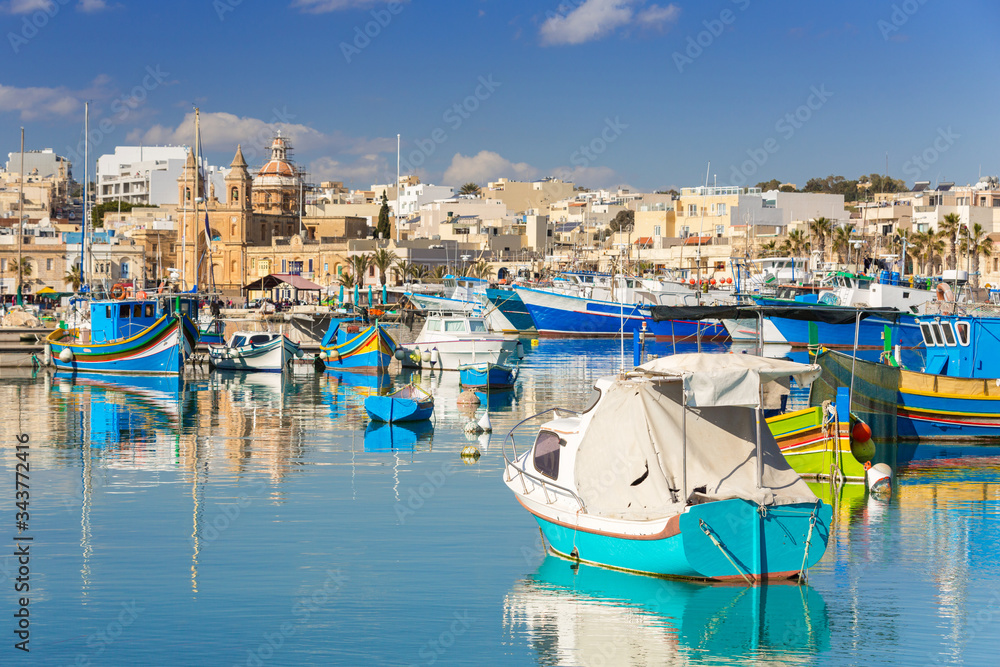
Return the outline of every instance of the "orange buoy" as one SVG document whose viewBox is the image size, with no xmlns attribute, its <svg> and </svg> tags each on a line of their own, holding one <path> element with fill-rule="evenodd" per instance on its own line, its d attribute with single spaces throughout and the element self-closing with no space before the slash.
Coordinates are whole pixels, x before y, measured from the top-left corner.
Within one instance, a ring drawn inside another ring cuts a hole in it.
<svg viewBox="0 0 1000 667">
<path fill-rule="evenodd" d="M 858 443 L 863 443 L 871 439 L 872 433 L 870 427 L 862 421 L 858 421 L 854 426 L 852 432 L 852 439 Z"/>
<path fill-rule="evenodd" d="M 147 295 L 145 291 L 140 291 L 136 294 L 136 298 L 141 300 L 145 300 L 147 297 Z"/>
<path fill-rule="evenodd" d="M 110 292 L 111 298 L 119 300 L 124 299 L 126 294 L 124 286 L 121 284 L 115 284 L 112 288 Z"/>
</svg>

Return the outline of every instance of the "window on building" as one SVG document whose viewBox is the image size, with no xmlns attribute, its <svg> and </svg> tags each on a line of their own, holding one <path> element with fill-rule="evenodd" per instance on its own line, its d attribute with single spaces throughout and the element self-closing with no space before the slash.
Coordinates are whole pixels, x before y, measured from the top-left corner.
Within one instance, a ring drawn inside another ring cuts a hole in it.
<svg viewBox="0 0 1000 667">
<path fill-rule="evenodd" d="M 655 225 L 654 228 L 654 236 L 662 236 L 662 229 L 660 225 Z"/>
<path fill-rule="evenodd" d="M 239 200 L 239 192 L 237 187 L 232 187 L 231 190 L 231 201 L 234 202 L 238 202 Z"/>
<path fill-rule="evenodd" d="M 123 262 L 120 267 L 121 269 L 121 278 L 126 279 L 129 277 L 130 266 L 128 262 Z"/>
<path fill-rule="evenodd" d="M 48 271 L 52 271 L 53 269 L 54 260 L 50 258 L 46 260 L 46 270 Z"/>
<path fill-rule="evenodd" d="M 724 225 L 717 225 L 715 226 L 716 236 L 721 238 L 724 234 Z"/>
<path fill-rule="evenodd" d="M 717 214 L 721 216 L 726 215 L 727 213 L 727 205 L 724 203 L 719 203 L 717 209 Z"/>
<path fill-rule="evenodd" d="M 1000 271 L 1000 259 L 996 258 L 993 258 L 993 272 L 997 272 Z"/>
<path fill-rule="evenodd" d="M 1000 198 L 994 197 L 992 200 L 992 207 L 1000 207 Z"/>
<path fill-rule="evenodd" d="M 336 265 L 336 274 L 340 277 L 343 273 L 343 265 Z"/>
<path fill-rule="evenodd" d="M 370 277 L 375 275 L 375 267 L 373 266 L 369 266 L 369 274 L 368 274 Z"/>
<path fill-rule="evenodd" d="M 283 273 L 287 273 L 287 260 L 283 259 L 281 261 L 281 272 Z"/>
<path fill-rule="evenodd" d="M 323 270 L 325 273 L 329 272 L 329 264 L 325 262 L 324 261 Z"/>
<path fill-rule="evenodd" d="M 308 261 L 308 272 L 312 273 L 313 271 L 313 261 L 314 260 L 310 259 Z"/>
<path fill-rule="evenodd" d="M 687 208 L 687 216 L 696 216 L 698 213 L 697 204 L 689 204 Z"/>
<path fill-rule="evenodd" d="M 304 262 L 300 261 L 293 260 L 289 262 L 289 270 L 288 272 L 294 275 L 300 275 L 302 272 Z"/>
<path fill-rule="evenodd" d="M 682 226 L 680 229 L 680 236 L 681 238 L 685 238 L 689 236 L 690 232 L 690 230 L 689 226 Z"/>
</svg>

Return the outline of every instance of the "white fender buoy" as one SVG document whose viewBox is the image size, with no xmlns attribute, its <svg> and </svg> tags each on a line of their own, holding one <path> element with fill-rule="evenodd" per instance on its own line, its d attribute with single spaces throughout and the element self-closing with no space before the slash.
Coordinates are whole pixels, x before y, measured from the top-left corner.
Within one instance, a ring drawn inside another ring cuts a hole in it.
<svg viewBox="0 0 1000 667">
<path fill-rule="evenodd" d="M 335 349 L 328 350 L 328 359 L 335 361 L 339 361 L 340 357 L 339 351 Z"/>
<path fill-rule="evenodd" d="M 491 435 L 488 433 L 483 433 L 478 438 L 479 445 L 482 451 L 483 452 L 487 452 L 490 444 Z"/>
<path fill-rule="evenodd" d="M 473 419 L 468 422 L 464 427 L 465 433 L 470 434 L 478 434 L 483 432 L 482 427 Z"/>
<path fill-rule="evenodd" d="M 430 362 L 431 358 L 431 352 L 428 350 L 424 350 L 424 351 L 420 353 L 420 359 L 424 362 Z"/>
<path fill-rule="evenodd" d="M 70 363 L 74 360 L 74 355 L 71 349 L 65 346 L 60 352 L 58 356 L 60 360 L 65 363 Z"/>
<path fill-rule="evenodd" d="M 866 470 L 866 483 L 871 494 L 878 497 L 887 497 L 891 495 L 892 487 L 892 470 L 886 463 L 879 463 L 872 466 Z"/>
<path fill-rule="evenodd" d="M 487 410 L 477 423 L 485 433 L 492 433 L 492 427 L 488 412 Z"/>
<path fill-rule="evenodd" d="M 440 354 L 436 347 L 431 350 L 430 362 L 432 367 L 440 363 Z"/>
<path fill-rule="evenodd" d="M 518 358 L 524 358 L 525 355 L 524 348 L 522 343 L 519 339 L 516 344 L 516 354 Z"/>
</svg>

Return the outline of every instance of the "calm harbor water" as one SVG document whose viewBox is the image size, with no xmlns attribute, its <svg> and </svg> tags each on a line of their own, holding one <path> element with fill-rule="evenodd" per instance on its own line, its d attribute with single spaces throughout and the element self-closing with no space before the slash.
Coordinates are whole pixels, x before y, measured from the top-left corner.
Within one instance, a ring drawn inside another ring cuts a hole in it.
<svg viewBox="0 0 1000 667">
<path fill-rule="evenodd" d="M 585 407 L 593 379 L 618 369 L 620 346 L 615 341 L 543 340 L 524 358 L 518 389 L 489 397 L 494 436 L 477 441 L 484 456 L 471 466 L 459 458 L 469 414 L 457 407 L 458 375 L 423 372 L 419 380 L 436 395 L 435 421 L 425 429 L 368 428 L 362 400 L 376 385 L 369 377 L 297 371 L 293 374 L 252 376 L 200 372 L 178 382 L 0 375 L 0 530 L 7 545 L 0 554 L 0 663 L 69 665 L 528 664 L 604 665 L 685 664 L 995 664 L 1000 617 L 1000 448 L 919 447 L 900 475 L 890 502 L 868 500 L 861 489 L 849 488 L 833 500 L 837 522 L 824 558 L 804 585 L 712 586 L 658 580 L 569 563 L 542 553 L 536 524 L 501 483 L 501 441 L 509 428 L 526 416 L 557 405 Z M 15 445 L 18 432 L 30 435 L 30 557 L 30 594 L 15 593 Z M 18 597 L 30 597 L 30 655 L 14 649 Z M 667 353 L 672 346 L 656 343 L 651 352 Z M 399 386 L 410 374 L 388 379 Z"/>
</svg>

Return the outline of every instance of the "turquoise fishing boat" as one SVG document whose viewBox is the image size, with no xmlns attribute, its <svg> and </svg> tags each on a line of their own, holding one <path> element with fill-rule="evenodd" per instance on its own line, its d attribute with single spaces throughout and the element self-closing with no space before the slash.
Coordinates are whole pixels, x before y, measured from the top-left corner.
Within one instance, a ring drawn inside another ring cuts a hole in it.
<svg viewBox="0 0 1000 667">
<path fill-rule="evenodd" d="M 535 518 L 552 552 L 570 559 L 657 576 L 756 583 L 768 579 L 799 578 L 825 554 L 833 513 L 788 464 L 765 424 L 761 397 L 765 385 L 792 377 L 804 386 L 820 376 L 819 366 L 741 355 L 699 354 L 665 356 L 614 378 L 602 378 L 596 383 L 597 401 L 583 414 L 560 409 L 537 432 L 532 445 L 518 453 L 515 435 L 523 420 L 504 441 L 504 481 L 520 503 Z"/>
<path fill-rule="evenodd" d="M 434 403 L 432 395 L 419 387 L 411 384 L 404 387 L 388 395 L 376 395 L 368 396 L 364 402 L 365 409 L 372 420 L 389 423 L 421 421 L 430 419 L 433 413 Z"/>
<path fill-rule="evenodd" d="M 514 367 L 488 362 L 477 364 L 471 364 L 459 366 L 460 376 L 460 383 L 462 387 L 475 390 L 498 389 L 509 389 L 513 387 L 519 371 Z"/>
<path fill-rule="evenodd" d="M 150 299 L 133 299 L 95 300 L 90 303 L 90 329 L 56 329 L 46 338 L 47 356 L 58 371 L 139 374 L 177 374 L 182 372 L 184 362 L 192 353 L 198 341 L 198 329 L 194 322 L 197 311 L 197 297 L 175 296 Z"/>
</svg>

